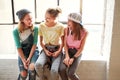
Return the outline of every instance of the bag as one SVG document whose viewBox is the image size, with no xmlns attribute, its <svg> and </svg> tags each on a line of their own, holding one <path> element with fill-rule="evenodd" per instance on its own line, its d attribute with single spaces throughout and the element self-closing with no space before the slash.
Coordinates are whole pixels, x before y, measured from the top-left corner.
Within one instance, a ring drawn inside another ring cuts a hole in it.
<svg viewBox="0 0 120 80">
<path fill-rule="evenodd" d="M 69 48 L 68 51 L 70 59 L 71 58 L 76 54 L 77 50 L 76 48 Z"/>
<path fill-rule="evenodd" d="M 57 45 L 45 45 L 46 49 L 51 52 L 53 53 L 54 52 L 58 50 L 59 48 L 59 46 Z"/>
<path fill-rule="evenodd" d="M 45 47 L 48 51 L 52 52 L 52 53 L 58 50 L 59 48 L 59 46 L 57 45 L 50 45 L 46 44 Z M 50 56 L 48 56 L 48 59 L 46 64 L 44 64 L 48 66 L 47 67 L 50 71 L 52 62 L 52 57 Z"/>
</svg>

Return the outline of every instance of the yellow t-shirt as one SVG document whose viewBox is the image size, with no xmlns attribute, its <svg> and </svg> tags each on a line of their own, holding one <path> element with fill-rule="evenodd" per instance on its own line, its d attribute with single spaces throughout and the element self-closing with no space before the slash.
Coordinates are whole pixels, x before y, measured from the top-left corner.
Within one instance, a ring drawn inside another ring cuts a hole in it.
<svg viewBox="0 0 120 80">
<path fill-rule="evenodd" d="M 55 26 L 51 27 L 47 27 L 45 24 L 45 22 L 42 22 L 39 27 L 39 35 L 42 36 L 43 36 L 44 42 L 46 44 L 59 45 L 60 43 L 59 44 L 61 36 L 65 35 L 64 34 L 64 25 L 62 23 L 58 22 L 57 23 Z"/>
</svg>

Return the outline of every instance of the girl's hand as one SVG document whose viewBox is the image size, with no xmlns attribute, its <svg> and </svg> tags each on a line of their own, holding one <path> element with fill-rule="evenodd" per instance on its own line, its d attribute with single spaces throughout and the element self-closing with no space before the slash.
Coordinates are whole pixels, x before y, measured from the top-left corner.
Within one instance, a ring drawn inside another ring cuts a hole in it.
<svg viewBox="0 0 120 80">
<path fill-rule="evenodd" d="M 59 52 L 58 51 L 54 51 L 56 52 L 52 53 L 52 56 L 56 58 L 58 56 Z"/>
<path fill-rule="evenodd" d="M 70 58 L 69 63 L 67 64 L 71 65 L 73 63 L 74 59 L 75 58 Z"/>
<path fill-rule="evenodd" d="M 29 66 L 30 62 L 30 58 L 27 58 L 26 64 Z"/>
<path fill-rule="evenodd" d="M 27 61 L 25 60 L 23 60 L 23 64 L 25 69 L 28 69 Z"/>
<path fill-rule="evenodd" d="M 44 50 L 47 56 L 52 56 L 52 53 L 47 50 Z"/>
<path fill-rule="evenodd" d="M 68 57 L 64 59 L 63 62 L 64 63 L 69 67 L 69 62 L 70 58 Z"/>
</svg>

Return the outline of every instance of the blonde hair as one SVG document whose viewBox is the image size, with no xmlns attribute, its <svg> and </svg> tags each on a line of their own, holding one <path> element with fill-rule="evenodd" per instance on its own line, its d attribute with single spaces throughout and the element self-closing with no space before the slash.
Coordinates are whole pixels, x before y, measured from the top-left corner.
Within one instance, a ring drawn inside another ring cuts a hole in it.
<svg viewBox="0 0 120 80">
<path fill-rule="evenodd" d="M 56 18 L 56 16 L 57 18 L 60 12 L 61 14 L 62 10 L 59 8 L 48 8 L 46 12 L 47 14 L 48 12 L 51 16 Z"/>
<path fill-rule="evenodd" d="M 25 25 L 24 22 L 21 21 L 25 18 L 25 16 L 30 13 L 26 13 L 23 17 L 22 16 L 18 23 L 18 29 L 20 33 L 24 32 L 25 28 L 24 29 Z M 33 25 L 29 27 L 32 32 L 33 30 Z"/>
</svg>

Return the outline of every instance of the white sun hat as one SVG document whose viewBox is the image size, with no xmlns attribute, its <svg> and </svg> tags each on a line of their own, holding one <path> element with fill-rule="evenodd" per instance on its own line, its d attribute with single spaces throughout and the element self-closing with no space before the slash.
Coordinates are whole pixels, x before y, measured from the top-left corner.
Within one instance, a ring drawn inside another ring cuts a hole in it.
<svg viewBox="0 0 120 80">
<path fill-rule="evenodd" d="M 82 18 L 80 13 L 71 13 L 68 15 L 68 19 L 73 21 L 77 23 L 81 23 L 81 20 Z"/>
</svg>

